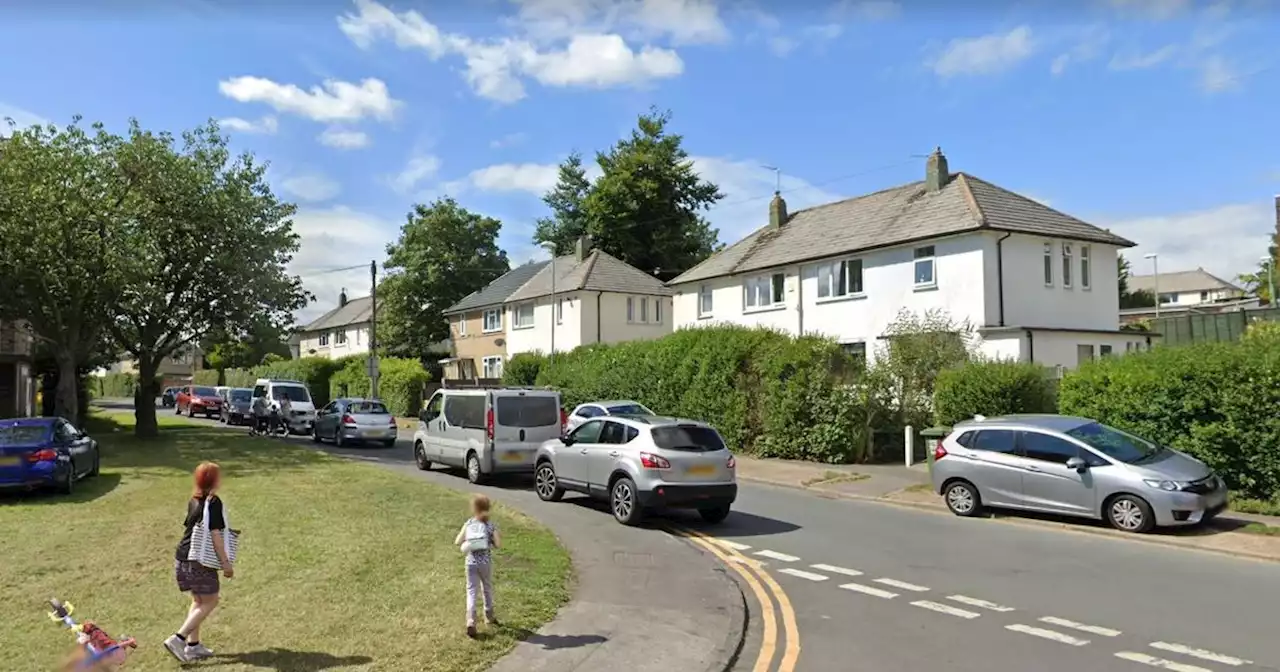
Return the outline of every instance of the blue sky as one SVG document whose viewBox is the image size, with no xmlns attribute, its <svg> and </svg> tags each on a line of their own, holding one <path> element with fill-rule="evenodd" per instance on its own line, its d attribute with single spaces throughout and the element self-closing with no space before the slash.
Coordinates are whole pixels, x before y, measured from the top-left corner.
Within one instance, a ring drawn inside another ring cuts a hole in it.
<svg viewBox="0 0 1280 672">
<path fill-rule="evenodd" d="M 1274 197 L 1280 190 L 1276 119 L 1280 104 L 1280 5 L 1276 0 L 899 1 L 529 0 L 435 1 L 125 0 L 109 11 L 88 0 L 19 1 L 0 12 L 0 117 L 65 124 L 74 113 L 121 129 L 131 115 L 152 129 L 180 130 L 216 117 L 237 146 L 271 162 L 272 184 L 301 207 L 295 223 L 305 242 L 294 266 L 319 299 L 303 319 L 333 305 L 340 286 L 363 294 L 368 274 L 315 272 L 381 258 L 412 203 L 448 193 L 468 208 L 503 220 L 502 246 L 516 262 L 539 256 L 530 239 L 533 222 L 546 211 L 537 197 L 554 182 L 554 165 L 575 148 L 589 155 L 620 138 L 650 106 L 671 110 L 701 173 L 721 185 L 727 198 L 708 214 L 729 243 L 763 223 L 777 165 L 791 210 L 922 178 L 925 153 L 941 145 L 953 169 L 972 173 L 1139 241 L 1131 257 L 1158 251 L 1163 272 L 1199 266 L 1229 278 L 1257 263 L 1275 222 Z"/>
</svg>

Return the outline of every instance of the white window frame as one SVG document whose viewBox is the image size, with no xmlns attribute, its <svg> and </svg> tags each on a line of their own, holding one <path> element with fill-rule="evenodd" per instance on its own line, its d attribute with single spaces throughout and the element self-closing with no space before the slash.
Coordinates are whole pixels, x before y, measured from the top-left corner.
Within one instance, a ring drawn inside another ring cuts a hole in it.
<svg viewBox="0 0 1280 672">
<path fill-rule="evenodd" d="M 640 311 L 640 317 L 639 322 L 647 325 L 649 316 L 649 301 L 648 297 L 640 297 L 639 303 Z"/>
<path fill-rule="evenodd" d="M 628 296 L 626 299 L 626 319 L 627 323 L 634 323 L 635 308 L 634 305 L 634 297 Z"/>
<path fill-rule="evenodd" d="M 914 286 L 916 290 L 929 289 L 936 288 L 938 284 L 936 260 L 936 249 L 934 245 L 917 247 L 913 249 L 913 260 L 912 269 Z M 926 263 L 929 265 L 930 273 L 930 279 L 926 281 L 920 281 L 914 279 L 919 275 L 918 270 L 921 265 Z"/>
<path fill-rule="evenodd" d="M 501 378 L 503 374 L 503 356 L 487 356 L 482 359 L 482 378 Z"/>
<path fill-rule="evenodd" d="M 827 262 L 815 266 L 815 275 L 817 287 L 815 299 L 819 302 L 835 301 L 865 296 L 864 279 L 864 267 L 862 258 L 855 257 Z M 844 282 L 842 287 L 839 280 L 842 267 L 844 271 Z M 854 270 L 856 267 L 856 284 Z M 827 293 L 823 294 L 824 288 Z"/>
<path fill-rule="evenodd" d="M 564 314 L 564 306 L 567 299 L 564 297 L 559 297 L 556 301 L 555 307 L 556 313 L 556 324 L 563 324 Z"/>
<path fill-rule="evenodd" d="M 345 328 L 335 331 L 335 345 L 340 346 L 345 346 L 347 343 L 347 336 Z"/>
<path fill-rule="evenodd" d="M 1087 245 L 1081 245 L 1079 250 L 1080 256 L 1080 276 L 1079 280 L 1081 289 L 1086 290 L 1091 290 L 1091 247 Z"/>
<path fill-rule="evenodd" d="M 743 307 L 744 313 L 765 311 L 778 309 L 785 306 L 786 274 L 782 272 L 776 272 L 747 278 L 743 283 Z M 781 294 L 781 299 L 777 298 L 777 294 Z M 761 292 L 767 292 L 762 297 Z M 767 298 L 767 303 L 761 302 Z"/>
<path fill-rule="evenodd" d="M 458 327 L 457 332 L 459 336 L 466 336 L 466 318 L 463 314 L 458 321 Z M 359 337 L 359 331 L 357 331 L 357 340 Z"/>
<path fill-rule="evenodd" d="M 500 332 L 503 328 L 503 314 L 504 312 L 502 308 L 491 308 L 485 310 L 482 315 L 482 333 L 489 333 Z M 493 324 L 491 324 L 491 316 L 493 319 Z"/>
<path fill-rule="evenodd" d="M 654 299 L 654 324 L 662 325 L 662 305 L 663 301 L 661 297 L 659 297 Z"/>
<path fill-rule="evenodd" d="M 1070 289 L 1072 286 L 1072 274 L 1073 254 L 1071 243 L 1063 242 L 1061 246 L 1062 252 L 1062 263 L 1063 273 L 1062 284 L 1063 288 Z"/>
<path fill-rule="evenodd" d="M 512 309 L 513 316 L 512 321 L 513 324 L 512 329 L 529 329 L 534 327 L 536 323 L 536 306 L 533 301 L 515 304 Z M 528 312 L 528 320 L 526 324 L 522 319 L 521 311 L 527 308 Z"/>
<path fill-rule="evenodd" d="M 329 346 L 330 336 L 329 332 L 321 332 L 318 336 L 318 345 L 321 347 L 325 347 Z"/>
<path fill-rule="evenodd" d="M 698 296 L 697 314 L 699 318 L 708 318 L 712 316 L 714 312 L 714 295 L 712 287 L 708 284 L 699 285 Z"/>
<path fill-rule="evenodd" d="M 1054 246 L 1052 242 L 1046 242 L 1043 246 L 1043 271 L 1044 276 L 1043 280 L 1046 287 L 1053 287 L 1055 274 L 1054 271 Z"/>
</svg>

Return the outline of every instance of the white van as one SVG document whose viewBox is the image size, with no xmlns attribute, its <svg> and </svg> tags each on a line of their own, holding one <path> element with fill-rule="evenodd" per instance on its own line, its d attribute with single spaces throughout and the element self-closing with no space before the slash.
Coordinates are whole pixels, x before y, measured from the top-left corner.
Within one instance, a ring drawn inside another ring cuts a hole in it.
<svg viewBox="0 0 1280 672">
<path fill-rule="evenodd" d="M 316 411 L 312 397 L 306 385 L 300 381 L 268 379 L 258 379 L 253 389 L 253 398 L 268 397 L 270 408 L 278 411 L 280 407 L 279 400 L 287 394 L 291 408 L 291 415 L 287 418 L 281 418 L 288 426 L 290 433 L 309 434 L 313 430 L 316 417 Z"/>
<path fill-rule="evenodd" d="M 561 437 L 566 419 L 559 392 L 552 390 L 513 388 L 480 388 L 476 389 L 442 389 L 433 395 L 419 417 L 420 422 L 414 437 L 414 452 L 417 466 L 425 471 L 434 463 L 466 469 L 468 480 L 478 484 L 489 475 L 501 472 L 532 472 L 537 451 L 542 442 Z"/>
</svg>

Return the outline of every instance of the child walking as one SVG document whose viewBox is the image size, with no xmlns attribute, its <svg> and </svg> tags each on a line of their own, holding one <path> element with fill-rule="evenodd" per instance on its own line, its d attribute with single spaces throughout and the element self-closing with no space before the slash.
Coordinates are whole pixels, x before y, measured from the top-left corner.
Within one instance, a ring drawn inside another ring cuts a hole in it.
<svg viewBox="0 0 1280 672">
<path fill-rule="evenodd" d="M 471 504 L 472 517 L 465 523 L 455 539 L 465 557 L 467 604 L 466 634 L 473 639 L 476 635 L 476 610 L 477 592 L 483 592 L 485 621 L 489 624 L 498 625 L 494 610 L 494 601 L 492 583 L 492 550 L 499 547 L 500 539 L 496 524 L 490 520 L 491 503 L 487 496 L 477 494 L 472 497 Z"/>
</svg>

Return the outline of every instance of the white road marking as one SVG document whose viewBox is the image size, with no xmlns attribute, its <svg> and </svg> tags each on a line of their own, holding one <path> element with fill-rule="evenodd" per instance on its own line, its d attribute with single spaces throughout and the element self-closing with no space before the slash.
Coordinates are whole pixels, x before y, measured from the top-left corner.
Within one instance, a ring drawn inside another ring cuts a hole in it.
<svg viewBox="0 0 1280 672">
<path fill-rule="evenodd" d="M 841 584 L 840 588 L 869 595 L 886 599 L 896 598 L 899 594 L 873 587 L 855 583 Z"/>
<path fill-rule="evenodd" d="M 1005 606 L 989 601 L 962 595 L 949 595 L 947 599 L 957 602 L 998 612 L 1010 612 L 1015 610 L 1014 608 Z"/>
<path fill-rule="evenodd" d="M 727 548 L 738 551 L 750 550 L 751 546 L 731 541 L 716 538 L 715 543 Z"/>
<path fill-rule="evenodd" d="M 873 580 L 874 582 L 914 592 L 925 592 L 930 589 L 927 587 L 921 586 L 888 578 L 878 578 Z"/>
<path fill-rule="evenodd" d="M 1250 665 L 1251 661 L 1192 647 L 1174 643 L 1154 642 L 1149 645 L 1154 648 L 1233 666 Z"/>
<path fill-rule="evenodd" d="M 764 557 L 785 562 L 794 562 L 800 560 L 800 557 L 785 554 L 766 549 L 758 551 L 754 554 Z"/>
<path fill-rule="evenodd" d="M 1039 619 L 1040 622 L 1075 629 L 1081 631 L 1108 637 L 1114 637 L 1123 633 L 1118 630 L 1079 623 L 1065 619 L 1054 617 L 1044 617 Z"/>
<path fill-rule="evenodd" d="M 857 570 L 823 564 L 812 564 L 811 568 L 831 573 L 839 574 L 852 577 L 856 576 L 860 576 L 864 573 Z"/>
<path fill-rule="evenodd" d="M 777 571 L 782 573 L 815 582 L 828 580 L 830 578 L 824 575 L 791 568 L 784 568 Z"/>
<path fill-rule="evenodd" d="M 975 612 L 961 609 L 944 604 L 925 600 L 910 602 L 911 605 L 931 610 L 937 612 L 967 619 L 979 618 L 980 614 Z"/>
<path fill-rule="evenodd" d="M 1209 669 L 1196 666 L 1188 665 L 1154 657 L 1146 654 L 1134 652 L 1119 652 L 1114 655 L 1119 658 L 1148 665 L 1159 668 L 1176 672 L 1213 672 Z"/>
<path fill-rule="evenodd" d="M 1075 646 L 1082 646 L 1088 644 L 1089 640 L 1080 639 L 1054 631 L 1021 624 L 1016 624 L 1004 626 L 1008 630 L 1039 637 Z"/>
</svg>

